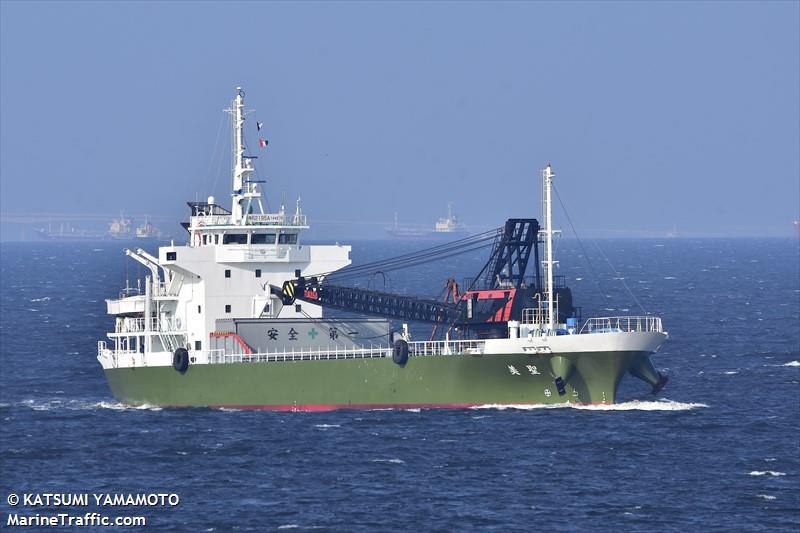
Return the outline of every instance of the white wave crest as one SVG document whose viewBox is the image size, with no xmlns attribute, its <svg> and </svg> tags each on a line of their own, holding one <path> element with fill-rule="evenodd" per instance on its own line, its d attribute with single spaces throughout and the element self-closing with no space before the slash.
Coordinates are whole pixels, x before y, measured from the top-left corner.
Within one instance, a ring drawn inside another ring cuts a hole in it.
<svg viewBox="0 0 800 533">
<path fill-rule="evenodd" d="M 756 496 L 758 497 L 768 501 L 776 500 L 776 496 L 764 494 L 760 494 Z"/>
<path fill-rule="evenodd" d="M 751 471 L 748 475 L 755 476 L 763 476 L 767 475 L 775 477 L 780 476 L 785 476 L 786 474 L 782 472 L 774 471 Z"/>
<path fill-rule="evenodd" d="M 571 403 L 555 404 L 518 405 L 514 404 L 489 404 L 471 407 L 471 409 L 492 409 L 499 410 L 514 409 L 519 410 L 552 409 L 569 408 L 583 410 L 606 411 L 629 411 L 633 410 L 652 411 L 679 411 L 690 410 L 698 408 L 707 408 L 708 405 L 701 403 L 689 403 L 677 402 L 665 399 L 656 401 L 643 401 L 637 400 L 613 404 L 575 404 Z"/>
<path fill-rule="evenodd" d="M 790 367 L 800 367 L 800 361 L 795 360 L 784 364 L 784 365 L 781 366 Z"/>
<path fill-rule="evenodd" d="M 47 411 L 59 409 L 76 410 L 94 410 L 99 409 L 124 410 L 139 410 L 162 411 L 161 407 L 146 404 L 138 405 L 128 405 L 116 402 L 107 402 L 103 401 L 97 402 L 89 402 L 78 400 L 70 400 L 66 401 L 58 399 L 52 400 L 35 400 L 31 399 L 24 400 L 18 404 L 37 411 Z"/>
<path fill-rule="evenodd" d="M 406 462 L 401 459 L 397 458 L 394 458 L 390 459 L 371 459 L 370 462 L 388 463 L 397 464 L 406 464 L 404 463 Z"/>
<path fill-rule="evenodd" d="M 342 427 L 338 424 L 317 424 L 313 426 L 320 429 L 324 429 L 337 428 Z"/>
<path fill-rule="evenodd" d="M 48 301 L 52 298 L 48 297 L 44 297 L 40 298 L 35 298 L 30 300 L 30 302 L 39 302 Z"/>
</svg>

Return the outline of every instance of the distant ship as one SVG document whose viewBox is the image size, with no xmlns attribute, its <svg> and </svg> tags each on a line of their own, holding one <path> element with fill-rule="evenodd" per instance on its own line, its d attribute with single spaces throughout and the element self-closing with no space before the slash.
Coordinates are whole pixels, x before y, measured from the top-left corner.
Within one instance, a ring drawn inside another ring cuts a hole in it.
<svg viewBox="0 0 800 533">
<path fill-rule="evenodd" d="M 121 213 L 119 218 L 113 220 L 109 225 L 109 229 L 107 234 L 110 238 L 117 239 L 129 239 L 133 238 L 134 234 L 132 230 L 132 223 L 131 219 L 125 218 Z"/>
<path fill-rule="evenodd" d="M 452 203 L 448 203 L 448 213 L 447 217 L 439 218 L 433 229 L 407 226 L 399 226 L 396 213 L 393 227 L 387 228 L 387 232 L 392 238 L 411 240 L 453 240 L 466 237 L 468 232 L 465 226 L 459 222 L 457 217 L 452 211 Z"/>
<path fill-rule="evenodd" d="M 161 237 L 161 233 L 154 225 L 150 223 L 147 217 L 145 217 L 145 222 L 141 225 L 136 228 L 136 239 L 157 239 Z"/>
<path fill-rule="evenodd" d="M 102 232 L 88 230 L 75 228 L 68 223 L 62 223 L 57 231 L 50 227 L 37 229 L 36 232 L 40 237 L 47 240 L 76 242 L 81 241 L 95 241 L 104 239 L 106 235 Z"/>
<path fill-rule="evenodd" d="M 117 240 L 150 239 L 155 240 L 161 238 L 161 233 L 146 217 L 144 223 L 134 229 L 131 219 L 121 214 L 119 218 L 115 218 L 109 223 L 107 232 L 75 228 L 68 223 L 61 223 L 56 231 L 49 224 L 47 228 L 40 228 L 35 231 L 43 239 L 54 241 L 67 241 L 71 242 L 84 241 L 93 241 L 113 239 Z"/>
</svg>

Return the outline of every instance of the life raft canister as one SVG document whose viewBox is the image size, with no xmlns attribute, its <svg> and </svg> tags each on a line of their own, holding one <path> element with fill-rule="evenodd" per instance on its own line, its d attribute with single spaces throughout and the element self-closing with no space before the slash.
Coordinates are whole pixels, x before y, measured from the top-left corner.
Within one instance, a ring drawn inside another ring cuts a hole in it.
<svg viewBox="0 0 800 533">
<path fill-rule="evenodd" d="M 187 371 L 189 364 L 189 357 L 188 350 L 183 347 L 176 349 L 173 355 L 173 366 L 175 370 L 182 374 L 183 374 Z"/>
<path fill-rule="evenodd" d="M 394 344 L 393 350 L 392 357 L 393 362 L 401 366 L 405 365 L 407 363 L 409 356 L 409 350 L 408 343 L 402 339 L 398 339 Z"/>
</svg>

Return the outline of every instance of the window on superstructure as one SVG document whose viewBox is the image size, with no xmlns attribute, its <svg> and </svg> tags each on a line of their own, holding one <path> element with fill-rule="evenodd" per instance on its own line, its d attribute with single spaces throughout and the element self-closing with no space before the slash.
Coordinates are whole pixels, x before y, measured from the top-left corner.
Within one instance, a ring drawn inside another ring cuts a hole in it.
<svg viewBox="0 0 800 533">
<path fill-rule="evenodd" d="M 247 233 L 232 233 L 223 235 L 223 244 L 247 244 Z"/>
<path fill-rule="evenodd" d="M 231 270 L 227 269 L 224 272 L 224 277 L 227 278 L 231 278 Z"/>
<path fill-rule="evenodd" d="M 166 260 L 169 261 L 175 261 L 177 258 L 177 252 L 167 252 L 166 255 Z"/>
<path fill-rule="evenodd" d="M 261 269 L 256 269 L 255 272 L 255 276 L 256 278 L 260 278 L 262 273 Z"/>
<path fill-rule="evenodd" d="M 251 242 L 253 244 L 275 244 L 276 233 L 255 233 L 252 235 Z"/>
<path fill-rule="evenodd" d="M 231 306 L 232 305 L 229 304 L 225 305 L 225 313 L 231 313 Z"/>
<path fill-rule="evenodd" d="M 217 234 L 214 236 L 215 242 L 215 244 L 219 245 L 219 234 Z"/>
<path fill-rule="evenodd" d="M 197 310 L 198 314 L 201 314 L 201 307 L 202 306 L 198 305 Z"/>
<path fill-rule="evenodd" d="M 283 233 L 279 235 L 279 244 L 297 244 L 297 233 Z"/>
<path fill-rule="evenodd" d="M 195 340 L 195 350 L 199 351 L 200 350 L 202 345 L 201 341 L 197 340 L 196 342 Z"/>
</svg>

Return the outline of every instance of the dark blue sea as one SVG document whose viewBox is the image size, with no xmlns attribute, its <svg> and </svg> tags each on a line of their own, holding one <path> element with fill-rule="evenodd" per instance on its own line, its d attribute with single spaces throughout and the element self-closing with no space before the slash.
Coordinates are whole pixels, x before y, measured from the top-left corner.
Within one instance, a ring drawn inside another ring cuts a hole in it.
<svg viewBox="0 0 800 533">
<path fill-rule="evenodd" d="M 671 378 L 665 390 L 655 398 L 645 384 L 627 376 L 615 407 L 487 408 L 456 410 L 393 410 L 292 413 L 124 407 L 111 396 L 96 356 L 96 343 L 114 323 L 105 312 L 104 298 L 115 297 L 125 281 L 145 274 L 121 253 L 125 243 L 2 243 L 0 347 L 0 528 L 7 528 L 10 515 L 100 514 L 114 516 L 145 516 L 150 530 L 187 531 L 270 531 L 288 529 L 346 531 L 800 531 L 800 257 L 797 240 L 691 239 L 568 241 L 559 242 L 560 269 L 585 317 L 650 312 L 661 316 L 671 338 L 654 360 Z M 486 251 L 388 275 L 387 289 L 436 297 L 446 277 L 474 275 L 486 259 Z M 8 505 L 9 496 L 47 493 L 128 494 L 170 493 L 179 495 L 179 505 L 161 507 Z M 352 255 L 356 263 L 410 251 L 414 243 L 357 242 Z"/>
</svg>

